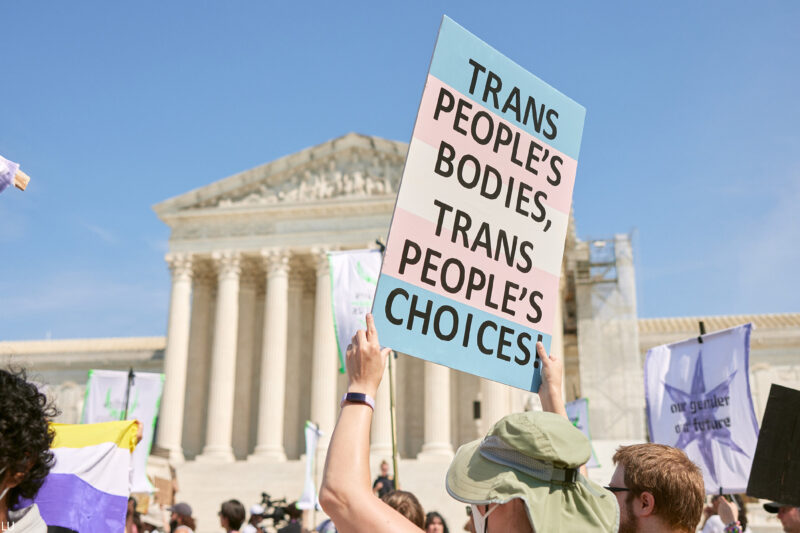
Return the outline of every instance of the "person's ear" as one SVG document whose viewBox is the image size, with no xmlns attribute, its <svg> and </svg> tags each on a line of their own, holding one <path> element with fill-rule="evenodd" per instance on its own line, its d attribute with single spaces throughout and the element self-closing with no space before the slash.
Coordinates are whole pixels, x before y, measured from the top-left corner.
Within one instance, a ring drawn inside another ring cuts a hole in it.
<svg viewBox="0 0 800 533">
<path fill-rule="evenodd" d="M 636 497 L 636 505 L 634 505 L 634 513 L 638 516 L 644 517 L 651 516 L 655 510 L 655 499 L 651 492 L 644 491 Z"/>
</svg>

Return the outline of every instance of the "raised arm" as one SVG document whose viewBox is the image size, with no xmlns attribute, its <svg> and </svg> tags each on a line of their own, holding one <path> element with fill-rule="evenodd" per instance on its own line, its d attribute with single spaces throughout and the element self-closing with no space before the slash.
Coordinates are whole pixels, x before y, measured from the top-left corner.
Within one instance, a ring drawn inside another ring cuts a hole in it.
<svg viewBox="0 0 800 533">
<path fill-rule="evenodd" d="M 338 531 L 344 533 L 370 533 L 382 531 L 417 533 L 421 531 L 403 516 L 373 495 L 369 475 L 369 440 L 372 410 L 368 405 L 361 403 L 345 403 L 341 410 L 328 450 L 320 494 L 320 503 L 335 525 Z M 346 352 L 346 364 L 348 379 L 348 392 L 362 393 L 374 398 L 381 380 L 390 349 L 381 350 L 372 314 L 366 316 L 367 330 L 358 330 Z"/>
<path fill-rule="evenodd" d="M 563 370 L 563 361 L 554 355 L 548 356 L 541 342 L 537 342 L 536 349 L 542 364 L 542 383 L 540 387 L 539 394 L 542 405 L 544 411 L 554 413 L 562 416 L 568 419 L 562 392 Z M 586 465 L 580 465 L 580 473 L 584 476 L 588 476 Z"/>
<path fill-rule="evenodd" d="M 544 411 L 561 415 L 567 418 L 567 415 L 562 394 L 563 368 L 563 362 L 557 356 L 552 354 L 548 356 L 541 342 L 537 342 L 536 348 L 542 367 L 542 383 L 539 390 L 539 395 L 542 405 Z"/>
</svg>

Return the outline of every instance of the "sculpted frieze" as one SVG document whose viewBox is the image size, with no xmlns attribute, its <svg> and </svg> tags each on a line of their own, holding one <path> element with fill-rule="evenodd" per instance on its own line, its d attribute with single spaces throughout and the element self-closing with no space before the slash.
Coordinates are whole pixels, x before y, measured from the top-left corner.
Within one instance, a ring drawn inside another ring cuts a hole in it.
<svg viewBox="0 0 800 533">
<path fill-rule="evenodd" d="M 200 208 L 217 207 L 273 205 L 284 203 L 302 203 L 349 197 L 353 198 L 388 195 L 394 194 L 401 177 L 403 159 L 402 155 L 378 153 L 364 150 L 352 149 L 350 151 L 317 161 L 312 160 L 291 170 L 285 178 L 276 184 L 259 183 L 207 201 L 194 207 Z"/>
</svg>

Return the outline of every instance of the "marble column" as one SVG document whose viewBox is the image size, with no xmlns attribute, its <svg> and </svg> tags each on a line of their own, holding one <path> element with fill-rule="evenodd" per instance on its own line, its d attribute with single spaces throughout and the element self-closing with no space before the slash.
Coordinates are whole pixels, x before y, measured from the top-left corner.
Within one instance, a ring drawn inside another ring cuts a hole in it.
<svg viewBox="0 0 800 533">
<path fill-rule="evenodd" d="M 260 384 L 257 445 L 249 460 L 286 461 L 284 446 L 284 414 L 286 378 L 288 311 L 288 293 L 289 255 L 286 250 L 263 250 L 261 254 L 266 273 L 267 290 L 265 299 L 261 377 Z"/>
<path fill-rule="evenodd" d="M 251 412 L 255 411 L 256 407 L 251 390 L 253 386 L 251 378 L 253 374 L 256 361 L 261 355 L 256 353 L 256 331 L 261 335 L 261 322 L 256 326 L 256 304 L 258 288 L 261 275 L 260 268 L 252 261 L 242 261 L 239 285 L 239 312 L 238 316 L 234 397 L 235 429 L 232 434 L 232 444 L 234 455 L 237 459 L 245 459 L 252 450 L 250 443 L 250 429 Z"/>
<path fill-rule="evenodd" d="M 425 390 L 424 405 L 424 442 L 420 453 L 417 457 L 421 460 L 451 459 L 454 455 L 451 441 L 450 376 L 450 368 L 426 361 L 424 372 L 424 386 Z"/>
<path fill-rule="evenodd" d="M 206 443 L 202 453 L 196 460 L 219 462 L 233 462 L 232 435 L 234 396 L 236 384 L 235 377 L 237 348 L 239 292 L 240 257 L 237 252 L 225 251 L 212 254 L 218 273 L 218 292 L 212 356 L 211 379 L 209 389 Z"/>
<path fill-rule="evenodd" d="M 511 412 L 510 399 L 510 387 L 503 384 L 485 379 L 481 379 L 481 410 L 482 432 L 485 435 L 497 421 Z"/>
<path fill-rule="evenodd" d="M 319 441 L 318 455 L 324 457 L 334 426 L 339 403 L 336 393 L 338 365 L 337 346 L 333 324 L 331 289 L 329 274 L 329 265 L 326 250 L 315 248 L 316 276 L 314 333 L 312 361 L 311 408 L 311 419 L 325 434 Z"/>
<path fill-rule="evenodd" d="M 159 419 L 158 446 L 166 450 L 171 463 L 178 464 L 185 462 L 181 442 L 183 427 L 183 418 L 190 326 L 192 259 L 189 254 L 167 254 L 166 259 L 172 274 L 172 284 L 167 333 L 167 343 L 165 353 L 165 379 Z"/>
<path fill-rule="evenodd" d="M 211 362 L 211 348 L 213 340 L 213 326 L 216 292 L 216 273 L 209 263 L 194 260 L 193 265 L 192 306 L 191 313 L 189 347 L 189 354 L 187 366 L 187 381 L 183 419 L 183 450 L 187 458 L 194 458 L 202 452 L 206 430 L 208 387 Z"/>
</svg>

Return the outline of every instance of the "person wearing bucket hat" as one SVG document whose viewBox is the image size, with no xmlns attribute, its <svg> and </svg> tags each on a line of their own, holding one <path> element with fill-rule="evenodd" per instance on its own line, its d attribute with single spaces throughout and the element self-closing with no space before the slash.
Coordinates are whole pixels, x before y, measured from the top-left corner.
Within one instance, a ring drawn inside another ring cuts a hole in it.
<svg viewBox="0 0 800 533">
<path fill-rule="evenodd" d="M 478 532 L 484 531 L 483 523 L 490 514 L 496 522 L 500 516 L 494 516 L 499 505 L 519 500 L 513 508 L 523 510 L 525 515 L 515 514 L 528 521 L 534 531 L 616 532 L 619 524 L 619 511 L 615 497 L 600 486 L 587 480 L 578 469 L 590 459 L 591 449 L 588 439 L 565 418 L 553 413 L 530 411 L 508 415 L 495 424 L 485 438 L 463 445 L 457 452 L 446 475 L 446 489 L 452 497 L 473 506 L 472 515 Z"/>
<path fill-rule="evenodd" d="M 487 518 L 491 519 L 491 533 L 545 531 L 612 532 L 617 530 L 619 514 L 616 498 L 609 492 L 589 481 L 578 470 L 588 459 L 591 452 L 587 438 L 568 422 L 560 394 L 560 374 L 556 383 L 548 383 L 548 375 L 555 376 L 560 366 L 543 364 L 543 383 L 540 393 L 543 407 L 555 413 L 521 413 L 508 416 L 495 424 L 486 439 L 460 447 L 447 474 L 446 487 L 451 496 L 474 505 L 473 519 L 478 533 L 487 532 Z M 382 377 L 390 349 L 381 349 L 372 314 L 366 316 L 367 330 L 358 330 L 346 352 L 348 392 L 342 400 L 340 414 L 329 445 L 319 497 L 322 506 L 341 532 L 417 532 L 421 530 L 371 494 L 369 471 L 369 438 L 373 400 Z M 547 357 L 541 344 L 537 342 L 537 351 Z M 559 399 L 552 397 L 557 388 Z"/>
</svg>

